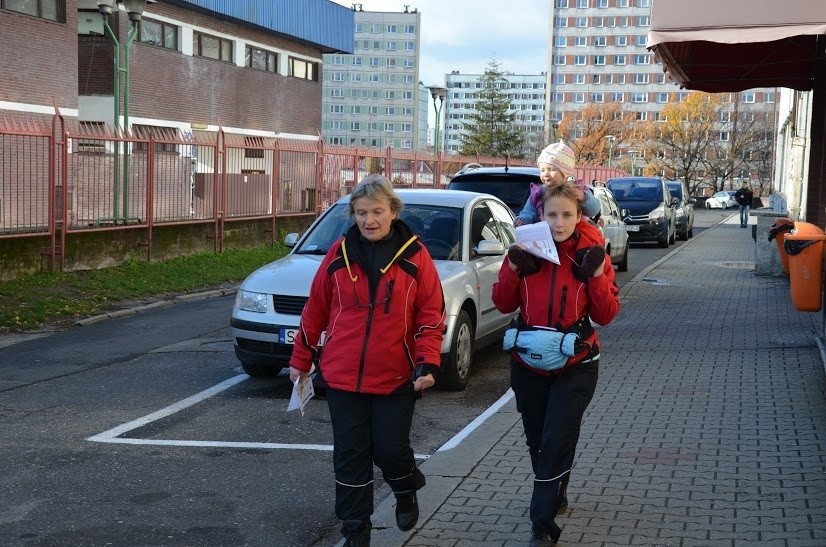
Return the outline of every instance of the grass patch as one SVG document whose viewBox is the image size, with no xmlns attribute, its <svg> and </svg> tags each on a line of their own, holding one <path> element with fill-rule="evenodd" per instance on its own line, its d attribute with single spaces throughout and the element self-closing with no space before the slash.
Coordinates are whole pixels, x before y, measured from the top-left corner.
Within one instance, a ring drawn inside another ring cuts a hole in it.
<svg viewBox="0 0 826 547">
<path fill-rule="evenodd" d="M 133 260 L 112 268 L 71 272 L 38 274 L 7 282 L 0 282 L 0 332 L 17 332 L 41 328 L 48 325 L 52 328 L 66 328 L 78 319 L 125 307 L 131 303 L 172 295 L 228 286 L 239 282 L 257 268 L 285 255 L 289 249 L 280 243 L 273 247 L 227 250 L 222 253 L 200 253 L 164 261 L 150 262 Z"/>
</svg>

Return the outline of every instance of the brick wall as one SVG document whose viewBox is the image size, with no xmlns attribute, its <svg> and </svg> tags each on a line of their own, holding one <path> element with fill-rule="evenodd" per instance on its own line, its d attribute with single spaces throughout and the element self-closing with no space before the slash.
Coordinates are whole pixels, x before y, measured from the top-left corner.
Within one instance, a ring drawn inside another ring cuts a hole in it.
<svg viewBox="0 0 826 547">
<path fill-rule="evenodd" d="M 78 71 L 77 38 L 77 0 L 66 0 L 66 23 L 58 23 L 8 11 L 0 11 L 0 100 L 50 106 L 54 104 L 66 108 L 77 108 Z"/>
<path fill-rule="evenodd" d="M 315 82 L 252 69 L 207 58 L 186 56 L 179 52 L 136 42 L 132 51 L 131 116 L 174 120 L 273 131 L 316 135 L 320 131 L 322 86 L 321 82 Z M 207 29 L 293 52 L 320 58 L 322 53 L 317 49 L 248 27 L 243 27 L 209 15 L 159 2 L 148 6 L 146 16 L 150 18 L 155 13 Z"/>
</svg>

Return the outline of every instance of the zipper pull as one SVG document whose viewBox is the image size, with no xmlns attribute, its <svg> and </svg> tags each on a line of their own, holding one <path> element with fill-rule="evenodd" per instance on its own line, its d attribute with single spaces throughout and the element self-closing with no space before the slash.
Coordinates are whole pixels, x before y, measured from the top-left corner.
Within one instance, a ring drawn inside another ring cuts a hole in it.
<svg viewBox="0 0 826 547">
<path fill-rule="evenodd" d="M 387 294 L 385 302 L 385 311 L 384 309 L 385 314 L 389 314 L 390 308 L 391 299 L 392 291 L 395 281 L 396 280 L 391 280 L 386 283 L 387 290 Z"/>
</svg>

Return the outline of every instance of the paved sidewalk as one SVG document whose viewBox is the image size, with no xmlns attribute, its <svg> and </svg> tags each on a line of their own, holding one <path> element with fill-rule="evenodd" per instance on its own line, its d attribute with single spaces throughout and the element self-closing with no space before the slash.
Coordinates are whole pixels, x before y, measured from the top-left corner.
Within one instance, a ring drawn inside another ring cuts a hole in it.
<svg viewBox="0 0 826 547">
<path fill-rule="evenodd" d="M 622 288 L 621 316 L 601 331 L 603 346 L 600 380 L 594 400 L 586 413 L 569 491 L 570 511 L 556 521 L 564 528 L 560 545 L 655 545 L 681 546 L 734 545 L 826 546 L 826 383 L 822 359 L 816 341 L 822 315 L 796 311 L 790 301 L 788 279 L 755 277 L 752 268 L 755 247 L 749 230 L 740 230 L 735 217 L 702 233 L 652 266 Z M 519 419 L 509 392 L 486 420 L 455 448 L 443 449 L 421 465 L 429 484 L 420 492 L 421 518 L 415 530 L 406 534 L 395 529 L 393 496 L 381 502 L 374 515 L 373 546 L 427 546 L 526 545 L 530 536 L 529 505 L 533 479 Z"/>
</svg>

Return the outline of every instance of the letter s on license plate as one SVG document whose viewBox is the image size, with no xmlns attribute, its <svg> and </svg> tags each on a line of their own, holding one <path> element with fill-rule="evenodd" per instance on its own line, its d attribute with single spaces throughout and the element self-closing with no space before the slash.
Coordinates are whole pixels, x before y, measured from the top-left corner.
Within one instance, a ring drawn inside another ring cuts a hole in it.
<svg viewBox="0 0 826 547">
<path fill-rule="evenodd" d="M 286 345 L 294 345 L 296 336 L 298 336 L 299 328 L 293 328 L 281 327 L 279 330 L 279 344 Z M 326 333 L 326 331 L 321 334 L 318 344 L 320 346 L 324 344 Z"/>
<path fill-rule="evenodd" d="M 639 225 L 626 225 L 626 230 L 629 232 L 638 232 L 640 229 Z"/>
</svg>

